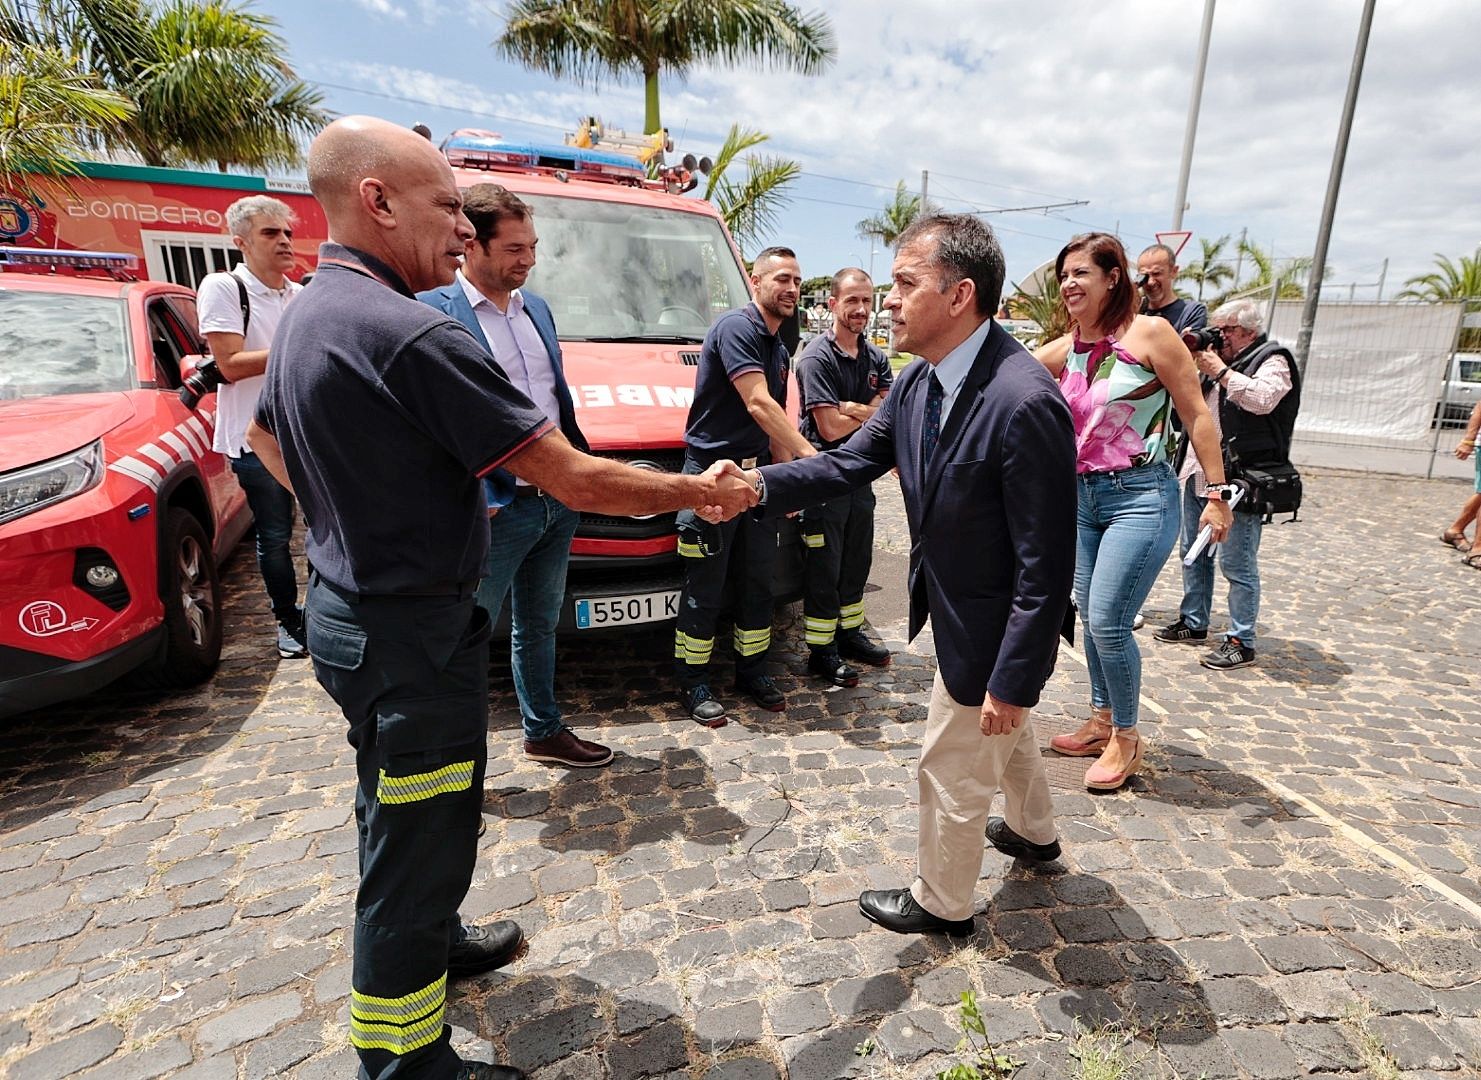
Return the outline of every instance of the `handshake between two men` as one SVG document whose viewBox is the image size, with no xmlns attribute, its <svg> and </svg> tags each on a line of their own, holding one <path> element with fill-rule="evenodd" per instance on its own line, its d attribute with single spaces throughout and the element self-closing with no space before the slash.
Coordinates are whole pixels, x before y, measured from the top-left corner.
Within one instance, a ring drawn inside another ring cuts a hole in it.
<svg viewBox="0 0 1481 1080">
<path fill-rule="evenodd" d="M 760 498 L 761 484 L 758 470 L 744 470 L 733 461 L 727 459 L 716 462 L 695 477 L 705 484 L 705 502 L 694 507 L 697 515 L 713 525 L 726 521 L 756 506 Z"/>
</svg>

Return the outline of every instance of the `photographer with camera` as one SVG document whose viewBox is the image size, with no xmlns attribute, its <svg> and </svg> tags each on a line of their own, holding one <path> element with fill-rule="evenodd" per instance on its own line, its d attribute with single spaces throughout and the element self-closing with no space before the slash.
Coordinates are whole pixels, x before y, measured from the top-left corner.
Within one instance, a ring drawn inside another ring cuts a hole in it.
<svg viewBox="0 0 1481 1080">
<path fill-rule="evenodd" d="M 257 559 L 278 625 L 277 644 L 280 658 L 301 658 L 307 656 L 296 575 L 290 549 L 295 513 L 294 496 L 274 479 L 246 444 L 245 432 L 257 406 L 272 340 L 287 303 L 303 287 L 284 276 L 294 265 L 291 209 L 279 199 L 258 195 L 239 199 L 226 210 L 227 225 L 244 260 L 229 273 L 210 273 L 198 287 L 199 324 L 212 354 L 180 395 L 192 408 L 201 395 L 217 389 L 217 412 L 212 449 L 226 456 L 245 494 L 255 520 Z"/>
<path fill-rule="evenodd" d="M 1233 526 L 1218 550 L 1218 561 L 1229 586 L 1229 628 L 1220 644 L 1199 660 L 1203 667 L 1227 671 L 1253 663 L 1260 590 L 1257 557 L 1264 517 L 1271 512 L 1271 493 L 1262 489 L 1259 479 L 1275 472 L 1290 472 L 1290 445 L 1300 397 L 1299 378 L 1291 352 L 1265 335 L 1262 314 L 1254 302 L 1243 298 L 1223 305 L 1212 314 L 1212 327 L 1183 335 L 1200 371 L 1207 404 L 1219 433 L 1229 477 L 1245 489 L 1235 509 Z M 1183 568 L 1184 594 L 1178 619 L 1154 634 L 1160 642 L 1199 643 L 1207 641 L 1214 575 L 1212 553 Z M 1186 555 L 1198 535 L 1206 483 L 1197 459 L 1191 455 L 1178 474 L 1183 490 L 1182 554 Z M 1295 506 L 1279 506 L 1278 513 Z"/>
</svg>

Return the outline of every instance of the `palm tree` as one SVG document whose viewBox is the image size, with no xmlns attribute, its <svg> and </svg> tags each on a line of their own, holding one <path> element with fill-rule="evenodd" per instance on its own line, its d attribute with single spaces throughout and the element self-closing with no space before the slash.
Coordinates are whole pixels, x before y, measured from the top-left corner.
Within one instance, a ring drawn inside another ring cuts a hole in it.
<svg viewBox="0 0 1481 1080">
<path fill-rule="evenodd" d="M 892 200 L 880 212 L 858 222 L 856 228 L 861 239 L 879 239 L 885 247 L 892 248 L 901 234 L 918 218 L 928 212 L 919 193 L 908 192 L 903 180 L 898 182 Z"/>
<path fill-rule="evenodd" d="M 1233 283 L 1233 288 L 1213 301 L 1215 307 L 1236 295 L 1249 296 L 1269 293 L 1274 284 L 1278 299 L 1303 299 L 1305 295 L 1304 281 L 1309 274 L 1313 260 L 1308 255 L 1281 260 L 1283 265 L 1278 268 L 1276 258 L 1252 241 L 1240 241 L 1238 248 L 1243 258 L 1248 259 L 1254 269 L 1252 275 L 1243 281 Z"/>
<path fill-rule="evenodd" d="M 704 198 L 714 203 L 721 213 L 738 246 L 743 250 L 776 227 L 779 213 L 788 200 L 784 190 L 800 176 L 800 165 L 795 161 L 777 156 L 767 157 L 748 155 L 744 158 L 746 172 L 743 180 L 732 180 L 728 175 L 729 167 L 747 150 L 769 139 L 768 135 L 733 123 L 709 173 Z"/>
<path fill-rule="evenodd" d="M 1481 297 L 1481 252 L 1474 256 L 1460 255 L 1457 262 L 1437 252 L 1435 258 L 1436 269 L 1428 273 L 1415 276 L 1406 281 L 1406 288 L 1398 294 L 1398 299 L 1411 299 L 1429 302 L 1442 302 Z"/>
<path fill-rule="evenodd" d="M 1197 297 L 1201 302 L 1206 287 L 1211 286 L 1216 288 L 1225 282 L 1233 281 L 1234 272 L 1222 258 L 1222 250 L 1231 237 L 1227 234 L 1213 241 L 1201 237 L 1202 258 L 1183 268 L 1178 279 L 1197 283 Z"/>
<path fill-rule="evenodd" d="M 170 0 L 162 5 L 143 0 L 0 0 L 0 23 L 6 31 L 73 56 L 106 87 L 134 103 L 135 113 L 119 128 L 91 133 L 95 145 L 135 153 L 148 165 L 215 163 L 223 171 L 230 163 L 259 169 L 301 161 L 300 141 L 329 121 L 319 92 L 298 79 L 282 57 L 287 48 L 272 19 L 237 6 L 230 0 Z"/>
<path fill-rule="evenodd" d="M 30 186 L 28 174 L 68 175 L 78 172 L 73 160 L 83 152 L 87 133 L 102 133 L 115 129 L 133 113 L 128 100 L 99 86 L 94 78 L 79 70 L 60 51 L 0 37 L 0 185 L 6 190 L 25 192 Z"/>
<path fill-rule="evenodd" d="M 1041 291 L 1036 294 L 1028 293 L 1017 283 L 1012 283 L 1014 294 L 1006 300 L 1006 305 L 1011 316 L 1016 319 L 1028 319 L 1039 326 L 1039 333 L 1033 341 L 1033 345 L 1041 345 L 1063 336 L 1069 330 L 1069 315 L 1062 301 L 1057 277 L 1051 273 L 1043 275 L 1041 282 Z"/>
<path fill-rule="evenodd" d="M 837 52 L 830 22 L 824 14 L 808 15 L 783 0 L 513 0 L 505 29 L 493 46 L 506 57 L 529 68 L 595 85 L 601 76 L 641 75 L 645 84 L 645 134 L 661 130 L 658 77 L 662 71 L 683 78 L 696 65 L 714 61 L 731 67 L 752 59 L 812 76 L 830 66 Z"/>
</svg>

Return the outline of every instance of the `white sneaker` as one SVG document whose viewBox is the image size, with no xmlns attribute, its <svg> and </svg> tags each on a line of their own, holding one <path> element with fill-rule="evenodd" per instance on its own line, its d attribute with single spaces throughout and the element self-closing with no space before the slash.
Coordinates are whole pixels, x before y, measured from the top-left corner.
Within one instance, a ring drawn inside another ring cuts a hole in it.
<svg viewBox="0 0 1481 1080">
<path fill-rule="evenodd" d="M 1131 627 L 1134 631 L 1142 628 L 1145 624 L 1145 616 L 1143 612 L 1138 612 L 1133 621 Z"/>
</svg>

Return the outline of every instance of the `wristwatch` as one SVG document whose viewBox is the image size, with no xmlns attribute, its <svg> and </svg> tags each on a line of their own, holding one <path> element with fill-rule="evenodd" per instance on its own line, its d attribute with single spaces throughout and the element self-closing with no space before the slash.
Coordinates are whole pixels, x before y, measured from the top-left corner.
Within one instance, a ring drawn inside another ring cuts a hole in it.
<svg viewBox="0 0 1481 1080">
<path fill-rule="evenodd" d="M 1205 499 L 1216 501 L 1229 501 L 1238 490 L 1235 485 L 1228 484 L 1220 485 L 1207 485 L 1203 493 Z"/>
</svg>

